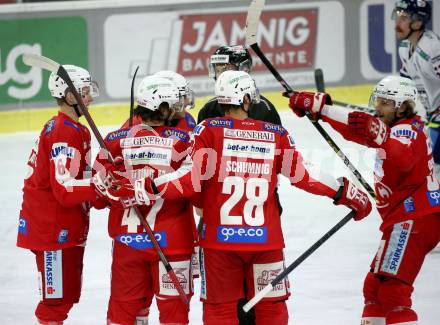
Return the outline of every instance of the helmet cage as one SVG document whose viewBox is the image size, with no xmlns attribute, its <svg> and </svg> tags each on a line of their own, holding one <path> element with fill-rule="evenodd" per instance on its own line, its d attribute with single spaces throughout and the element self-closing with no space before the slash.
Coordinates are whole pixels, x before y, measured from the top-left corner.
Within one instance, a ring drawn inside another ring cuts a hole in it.
<svg viewBox="0 0 440 325">
<path fill-rule="evenodd" d="M 187 87 L 182 97 L 184 102 L 184 109 L 191 109 L 195 107 L 195 95 L 193 90 L 188 87 Z"/>
<path fill-rule="evenodd" d="M 230 68 L 232 67 L 238 71 L 244 71 L 250 73 L 252 66 L 252 59 L 246 47 L 238 45 L 239 46 L 222 46 L 217 49 L 214 54 L 210 57 L 209 70 L 209 76 L 215 78 L 216 78 L 216 71 L 215 67 L 218 65 L 224 65 L 224 69 L 217 74 L 219 75 L 223 72 L 227 70 L 234 70 Z"/>
<path fill-rule="evenodd" d="M 84 86 L 81 88 L 77 88 L 78 92 L 81 96 L 83 96 L 88 93 L 92 98 L 95 98 L 99 96 L 99 87 L 96 81 L 92 80 L 91 79 L 90 85 L 86 86 Z"/>
</svg>

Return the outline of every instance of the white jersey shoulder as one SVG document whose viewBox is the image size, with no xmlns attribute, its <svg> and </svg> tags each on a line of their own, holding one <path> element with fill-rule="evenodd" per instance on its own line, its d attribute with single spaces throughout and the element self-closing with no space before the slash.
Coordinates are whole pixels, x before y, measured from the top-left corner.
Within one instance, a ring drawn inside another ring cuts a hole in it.
<svg viewBox="0 0 440 325">
<path fill-rule="evenodd" d="M 402 64 L 401 74 L 414 80 L 420 95 L 420 100 L 425 107 L 429 115 L 435 112 L 440 106 L 440 37 L 432 31 L 425 31 L 418 43 L 415 49 L 412 53 L 409 41 L 402 41 L 399 47 L 399 54 Z M 440 121 L 440 114 L 434 114 L 439 116 L 435 120 Z"/>
</svg>

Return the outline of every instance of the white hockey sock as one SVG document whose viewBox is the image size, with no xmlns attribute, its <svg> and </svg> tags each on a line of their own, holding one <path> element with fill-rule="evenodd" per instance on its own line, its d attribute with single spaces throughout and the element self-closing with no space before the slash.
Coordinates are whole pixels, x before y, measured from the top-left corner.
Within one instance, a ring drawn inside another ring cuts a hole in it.
<svg viewBox="0 0 440 325">
<path fill-rule="evenodd" d="M 438 181 L 440 181 L 440 164 L 434 164 L 434 174 Z"/>
<path fill-rule="evenodd" d="M 362 317 L 361 321 L 361 325 L 386 325 L 385 318 L 383 317 Z"/>
<path fill-rule="evenodd" d="M 135 325 L 146 325 L 150 324 L 148 322 L 148 316 L 137 316 L 136 318 Z"/>
</svg>

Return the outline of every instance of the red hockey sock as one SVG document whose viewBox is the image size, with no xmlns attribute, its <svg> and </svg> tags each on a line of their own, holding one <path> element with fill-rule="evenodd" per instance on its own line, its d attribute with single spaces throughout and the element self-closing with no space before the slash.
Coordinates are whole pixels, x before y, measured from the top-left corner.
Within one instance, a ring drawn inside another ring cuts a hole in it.
<svg viewBox="0 0 440 325">
<path fill-rule="evenodd" d="M 366 303 L 363 310 L 362 316 L 363 318 L 368 317 L 384 318 L 385 320 L 385 314 L 380 304 L 376 303 Z"/>
<path fill-rule="evenodd" d="M 58 304 L 51 304 L 46 301 L 40 301 L 36 309 L 35 314 L 40 324 L 62 324 L 65 319 L 67 319 L 68 313 L 73 305 L 72 303 Z"/>
<path fill-rule="evenodd" d="M 256 324 L 259 325 L 271 324 L 272 325 L 288 325 L 288 314 L 287 307 L 285 301 L 266 301 L 262 300 L 255 307 L 255 312 Z"/>
<path fill-rule="evenodd" d="M 188 306 L 183 303 L 179 298 L 170 299 L 156 298 L 156 301 L 158 306 L 160 323 L 163 324 L 189 324 L 188 314 L 189 310 Z"/>
<path fill-rule="evenodd" d="M 417 325 L 417 322 L 418 318 L 416 312 L 409 308 L 399 308 L 397 309 L 392 311 L 387 314 L 386 320 L 386 324 L 389 325 L 396 325 L 400 324 L 405 325 Z"/>
<path fill-rule="evenodd" d="M 237 310 L 237 301 L 232 302 L 224 303 L 217 304 L 203 303 L 203 320 L 205 325 L 216 325 L 220 324 L 225 325 L 238 325 Z"/>
<path fill-rule="evenodd" d="M 53 321 L 44 321 L 37 318 L 39 324 L 44 325 L 63 325 L 63 324 L 62 320 L 61 322 Z"/>
<path fill-rule="evenodd" d="M 136 317 L 136 325 L 148 325 L 149 308 L 148 307 L 144 307 L 146 308 L 141 309 Z"/>
<path fill-rule="evenodd" d="M 110 298 L 107 313 L 107 321 L 109 325 L 113 323 L 123 325 L 131 325 L 135 323 L 136 317 L 143 308 L 145 308 L 145 301 L 142 299 L 137 299 L 129 301 L 120 301 Z"/>
</svg>

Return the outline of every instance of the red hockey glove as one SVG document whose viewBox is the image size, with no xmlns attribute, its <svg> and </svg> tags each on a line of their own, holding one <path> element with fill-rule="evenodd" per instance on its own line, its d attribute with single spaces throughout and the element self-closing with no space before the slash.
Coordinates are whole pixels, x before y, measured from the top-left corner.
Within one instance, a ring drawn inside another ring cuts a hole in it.
<svg viewBox="0 0 440 325">
<path fill-rule="evenodd" d="M 140 205 L 150 205 L 151 201 L 155 199 L 155 194 L 157 194 L 157 190 L 151 178 L 145 178 L 133 181 L 129 179 L 126 178 L 122 179 L 113 181 L 110 187 L 106 192 L 108 198 L 111 200 L 112 204 L 117 204 L 121 205 L 124 209 L 135 206 Z"/>
<path fill-rule="evenodd" d="M 362 112 L 351 112 L 348 116 L 348 126 L 351 131 L 356 134 L 364 138 L 365 138 L 367 145 L 377 148 L 382 146 L 388 138 L 390 133 L 390 128 L 383 122 L 378 118 L 366 113 Z"/>
<path fill-rule="evenodd" d="M 121 179 L 125 169 L 124 164 L 123 158 L 119 156 L 120 157 L 116 157 L 113 163 L 108 162 L 103 165 L 99 165 L 98 169 L 92 178 L 92 185 L 100 198 L 103 199 L 107 199 L 107 191 L 111 184 L 113 179 Z"/>
<path fill-rule="evenodd" d="M 113 163 L 106 163 L 104 166 L 108 173 L 112 174 L 114 180 L 115 179 L 121 179 L 125 177 L 125 171 L 126 173 L 125 167 L 124 160 L 121 156 L 117 156 L 116 158 L 115 156 Z"/>
<path fill-rule="evenodd" d="M 289 106 L 292 110 L 297 116 L 302 117 L 309 111 L 313 118 L 315 120 L 319 119 L 320 114 L 325 104 L 331 105 L 332 101 L 330 95 L 323 93 L 315 92 L 317 93 L 309 92 L 298 92 L 289 97 Z"/>
<path fill-rule="evenodd" d="M 362 191 L 355 186 L 347 179 L 345 177 L 338 179 L 341 183 L 341 186 L 336 194 L 334 198 L 334 205 L 344 205 L 357 212 L 354 218 L 357 222 L 358 221 L 366 217 L 371 212 L 372 206 L 367 194 Z"/>
<path fill-rule="evenodd" d="M 96 172 L 96 174 L 92 177 L 92 181 L 91 183 L 98 195 L 100 199 L 107 199 L 107 195 L 106 191 L 110 186 L 112 182 L 112 178 L 110 174 L 104 169 L 99 170 L 101 171 Z"/>
</svg>

